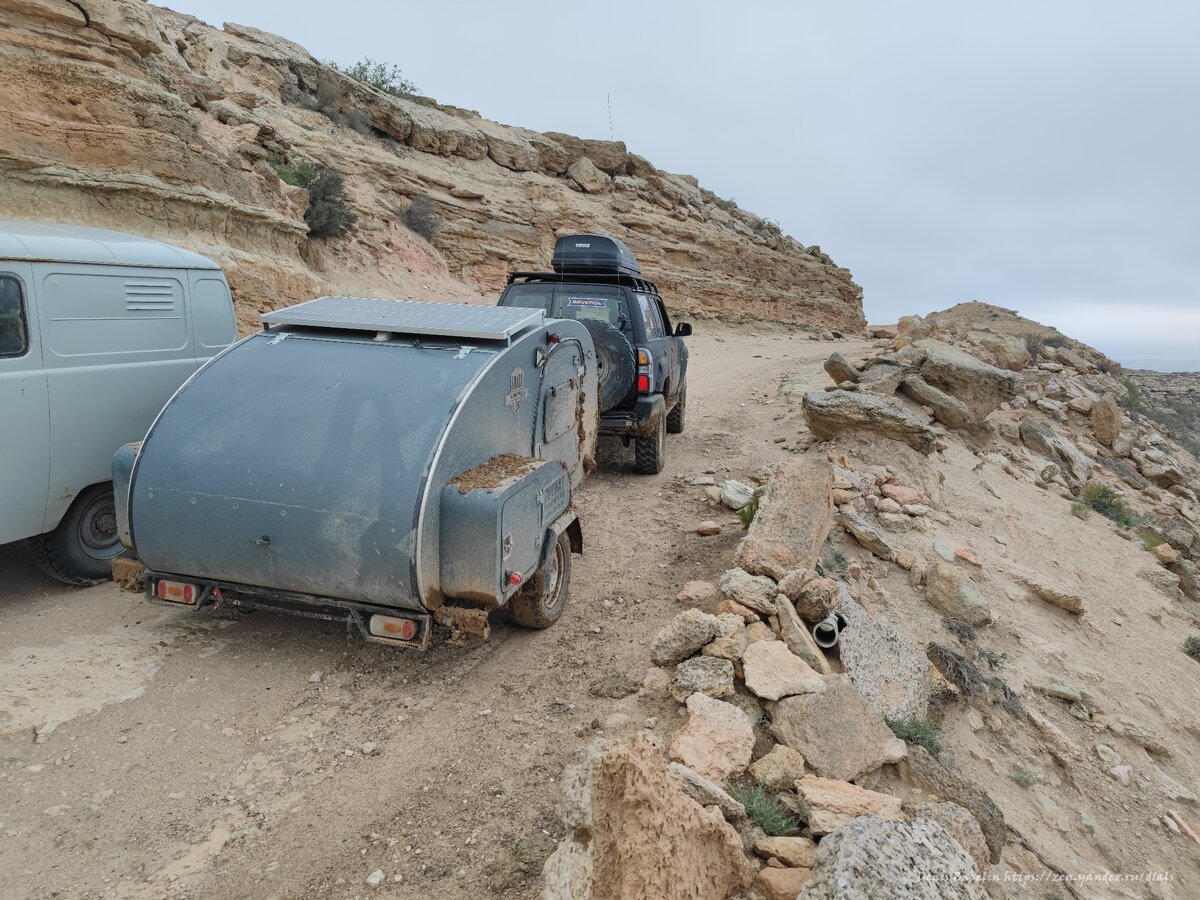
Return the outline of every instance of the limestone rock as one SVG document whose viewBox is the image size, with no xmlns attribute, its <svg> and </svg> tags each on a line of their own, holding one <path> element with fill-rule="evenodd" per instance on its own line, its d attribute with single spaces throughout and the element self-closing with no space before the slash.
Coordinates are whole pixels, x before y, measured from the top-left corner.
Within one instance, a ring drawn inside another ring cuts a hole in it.
<svg viewBox="0 0 1200 900">
<path fill-rule="evenodd" d="M 1058 435 L 1047 426 L 1030 419 L 1025 419 L 1020 426 L 1021 439 L 1025 446 L 1059 466 L 1063 479 L 1072 492 L 1077 493 L 1089 479 L 1091 471 L 1091 462 L 1067 439 Z"/>
<path fill-rule="evenodd" d="M 904 819 L 900 798 L 862 788 L 842 780 L 807 775 L 795 782 L 797 791 L 810 810 L 808 825 L 811 832 L 817 835 L 828 835 L 838 830 L 854 819 L 863 816 L 872 816 L 891 821 L 900 821 Z"/>
<path fill-rule="evenodd" d="M 926 574 L 926 598 L 931 605 L 945 616 L 962 620 L 973 626 L 982 626 L 992 622 L 992 613 L 987 603 L 972 583 L 964 570 L 940 560 Z"/>
<path fill-rule="evenodd" d="M 676 596 L 676 601 L 685 605 L 699 607 L 715 598 L 717 591 L 716 585 L 706 581 L 693 580 L 685 583 L 680 591 Z"/>
<path fill-rule="evenodd" d="M 756 878 L 756 883 L 765 900 L 796 900 L 798 894 L 810 877 L 810 870 L 806 868 L 781 868 L 768 866 L 760 870 Z"/>
<path fill-rule="evenodd" d="M 794 749 L 783 744 L 776 744 L 771 751 L 750 766 L 750 772 L 756 782 L 771 791 L 789 790 L 795 782 L 806 774 L 805 761 L 802 755 Z"/>
<path fill-rule="evenodd" d="M 744 652 L 742 661 L 746 687 L 757 696 L 767 700 L 775 700 L 797 694 L 819 693 L 825 691 L 825 684 L 821 677 L 799 657 L 792 653 L 782 641 L 761 641 L 749 645 Z"/>
<path fill-rule="evenodd" d="M 909 374 L 902 379 L 900 388 L 903 393 L 919 404 L 930 408 L 935 418 L 949 428 L 956 429 L 964 428 L 972 422 L 971 412 L 961 401 L 928 383 L 919 374 Z"/>
<path fill-rule="evenodd" d="M 838 516 L 838 521 L 860 545 L 886 561 L 895 560 L 896 552 L 880 531 L 856 513 L 843 509 Z"/>
<path fill-rule="evenodd" d="M 611 179 L 603 172 L 587 157 L 583 157 L 568 168 L 567 173 L 576 184 L 586 193 L 595 194 L 608 190 L 611 186 Z"/>
<path fill-rule="evenodd" d="M 707 614 L 695 609 L 688 609 L 678 614 L 654 636 L 651 648 L 651 659 L 657 666 L 670 665 L 680 662 L 698 651 L 717 636 L 721 630 L 721 624 L 716 616 Z"/>
<path fill-rule="evenodd" d="M 895 719 L 926 718 L 932 682 L 928 660 L 923 650 L 913 645 L 888 623 L 871 617 L 849 594 L 843 585 L 837 613 L 846 621 L 839 638 L 839 654 L 842 665 L 857 691 L 873 708 L 886 717 Z"/>
<path fill-rule="evenodd" d="M 737 833 L 717 809 L 705 808 L 686 796 L 667 773 L 665 762 L 651 738 L 641 735 L 627 745 L 605 740 L 592 743 L 584 764 L 570 767 L 564 776 L 564 822 L 570 832 L 544 865 L 545 896 L 552 899 L 602 897 L 630 900 L 648 896 L 678 896 L 719 900 L 748 888 L 752 874 Z"/>
<path fill-rule="evenodd" d="M 872 367 L 861 375 L 858 385 L 860 390 L 878 394 L 885 397 L 891 397 L 899 388 L 905 373 L 901 366 L 881 364 Z"/>
<path fill-rule="evenodd" d="M 972 782 L 955 773 L 921 747 L 914 746 L 909 748 L 908 756 L 899 766 L 901 777 L 908 783 L 915 785 L 945 801 L 951 801 L 967 809 L 979 824 L 988 847 L 990 860 L 994 864 L 999 862 L 1008 834 L 1006 823 L 1001 811 L 988 795 Z"/>
<path fill-rule="evenodd" d="M 837 390 L 832 392 L 809 392 L 803 396 L 802 407 L 808 427 L 817 439 L 829 439 L 846 432 L 865 431 L 902 442 L 925 454 L 933 453 L 935 434 L 922 421 L 892 400 L 875 394 Z"/>
<path fill-rule="evenodd" d="M 982 422 L 1003 403 L 1014 398 L 1017 392 L 1017 378 L 1013 373 L 990 365 L 964 351 L 938 340 L 926 339 L 914 343 L 914 348 L 926 355 L 918 373 L 926 382 L 956 398 L 967 407 L 974 422 Z"/>
<path fill-rule="evenodd" d="M 1121 434 L 1122 426 L 1122 411 L 1113 393 L 1108 392 L 1097 402 L 1093 404 L 1090 415 L 1092 428 L 1097 440 L 1103 444 L 1111 447 Z"/>
<path fill-rule="evenodd" d="M 831 673 L 830 665 L 824 653 L 816 643 L 790 600 L 784 594 L 778 594 L 775 601 L 779 633 L 780 637 L 791 652 L 801 659 L 818 674 L 826 675 Z"/>
<path fill-rule="evenodd" d="M 940 824 L 926 817 L 910 823 L 889 821 L 875 815 L 857 819 L 823 840 L 818 847 L 816 864 L 809 879 L 797 900 L 968 900 L 987 900 L 987 892 L 975 878 L 978 874 L 970 856 L 957 844 Z"/>
<path fill-rule="evenodd" d="M 807 837 L 772 837 L 768 836 L 755 841 L 753 847 L 755 853 L 765 858 L 775 858 L 786 866 L 796 868 L 811 868 L 815 862 L 816 843 Z"/>
<path fill-rule="evenodd" d="M 834 353 L 825 361 L 824 368 L 836 385 L 845 382 L 858 382 L 860 375 L 859 371 L 852 365 L 839 353 Z"/>
<path fill-rule="evenodd" d="M 1035 577 L 1027 576 L 1020 579 L 1033 596 L 1076 615 L 1084 613 L 1084 601 L 1082 597 L 1051 585 Z"/>
<path fill-rule="evenodd" d="M 772 721 L 772 731 L 780 742 L 798 751 L 812 770 L 822 777 L 849 780 L 904 758 L 907 752 L 904 742 L 895 737 L 879 713 L 858 694 L 849 678 L 843 675 L 826 677 L 824 692 L 788 697 L 776 703 Z"/>
<path fill-rule="evenodd" d="M 694 693 L 699 692 L 718 699 L 724 699 L 734 696 L 733 664 L 730 660 L 711 656 L 701 656 L 683 660 L 676 668 L 671 681 L 670 690 L 671 695 L 676 701 L 683 703 Z"/>
<path fill-rule="evenodd" d="M 919 315 L 908 315 L 900 318 L 897 323 L 896 328 L 898 343 L 902 345 L 910 344 L 928 337 L 932 330 L 929 324 Z"/>
<path fill-rule="evenodd" d="M 812 569 L 832 526 L 833 509 L 830 498 L 833 482 L 832 468 L 826 459 L 816 456 L 802 456 L 783 463 L 775 470 L 747 534 L 738 547 L 736 561 L 741 568 L 753 575 L 764 575 L 779 580 L 794 568 Z"/>
<path fill-rule="evenodd" d="M 937 803 L 924 804 L 916 809 L 916 817 L 931 819 L 941 825 L 954 840 L 971 857 L 979 874 L 986 874 L 990 867 L 990 859 L 989 850 L 978 822 L 968 810 L 958 804 L 946 801 Z"/>
<path fill-rule="evenodd" d="M 668 773 L 685 794 L 703 806 L 716 806 L 727 820 L 734 821 L 746 819 L 746 808 L 719 785 L 677 762 L 668 762 L 667 767 Z"/>
<path fill-rule="evenodd" d="M 1020 372 L 1031 363 L 1031 356 L 1026 343 L 1023 339 L 1014 336 L 997 334 L 984 334 L 978 337 L 980 345 L 990 351 L 997 365 L 1001 368 L 1015 372 Z"/>
<path fill-rule="evenodd" d="M 815 624 L 827 618 L 836 607 L 840 598 L 839 583 L 832 578 L 815 577 L 806 581 L 799 590 L 787 595 L 794 600 L 796 610 L 807 623 Z"/>
<path fill-rule="evenodd" d="M 686 724 L 672 737 L 670 756 L 708 779 L 722 781 L 744 771 L 749 765 L 754 744 L 754 735 L 748 718 L 739 708 L 729 703 L 698 693 L 687 698 L 688 718 Z"/>
<path fill-rule="evenodd" d="M 774 598 L 778 591 L 775 582 L 769 577 L 751 575 L 740 567 L 728 570 L 722 576 L 719 583 L 719 589 L 724 596 L 743 606 L 768 616 L 774 612 Z"/>
</svg>

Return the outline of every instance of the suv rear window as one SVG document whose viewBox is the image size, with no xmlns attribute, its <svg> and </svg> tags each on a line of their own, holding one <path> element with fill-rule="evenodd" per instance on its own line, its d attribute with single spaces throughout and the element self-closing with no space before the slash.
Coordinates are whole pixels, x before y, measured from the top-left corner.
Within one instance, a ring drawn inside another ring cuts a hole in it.
<svg viewBox="0 0 1200 900">
<path fill-rule="evenodd" d="M 28 351 L 28 331 L 26 323 L 24 306 L 20 282 L 14 276 L 0 274 L 0 357 L 21 357 Z"/>
<path fill-rule="evenodd" d="M 551 318 L 590 319 L 604 321 L 627 332 L 630 331 L 630 317 L 626 304 L 624 291 L 616 287 L 577 283 L 530 283 L 510 285 L 504 296 L 504 305 L 525 308 L 542 308 Z"/>
</svg>

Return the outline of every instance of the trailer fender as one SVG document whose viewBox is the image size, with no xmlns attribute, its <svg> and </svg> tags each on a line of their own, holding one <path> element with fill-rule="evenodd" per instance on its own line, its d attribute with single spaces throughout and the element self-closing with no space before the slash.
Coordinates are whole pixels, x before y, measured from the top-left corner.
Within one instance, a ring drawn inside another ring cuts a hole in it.
<svg viewBox="0 0 1200 900">
<path fill-rule="evenodd" d="M 582 530 L 576 513 L 571 509 L 569 509 L 547 527 L 547 538 L 543 546 L 543 564 L 555 545 L 559 537 L 565 532 L 568 536 L 572 553 L 583 555 L 583 541 Z"/>
</svg>

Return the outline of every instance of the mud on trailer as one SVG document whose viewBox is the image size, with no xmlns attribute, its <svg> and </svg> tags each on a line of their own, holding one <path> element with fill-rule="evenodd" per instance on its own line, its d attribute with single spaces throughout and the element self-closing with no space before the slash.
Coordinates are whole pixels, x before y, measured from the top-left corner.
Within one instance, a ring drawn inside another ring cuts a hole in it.
<svg viewBox="0 0 1200 900">
<path fill-rule="evenodd" d="M 114 563 L 114 574 L 126 589 L 143 590 L 151 602 L 197 609 L 220 602 L 248 609 L 268 608 L 317 618 L 343 619 L 367 639 L 404 647 L 428 648 L 435 620 L 456 634 L 487 631 L 487 610 L 506 605 L 519 625 L 546 628 L 560 617 L 568 594 L 572 552 L 582 552 L 582 534 L 571 502 L 593 460 L 597 425 L 596 356 L 587 330 L 577 322 L 546 319 L 542 311 L 356 298 L 323 298 L 263 316 L 264 330 L 240 341 L 199 370 L 167 404 L 142 442 L 125 446 L 113 459 L 119 534 L 134 556 Z"/>
</svg>

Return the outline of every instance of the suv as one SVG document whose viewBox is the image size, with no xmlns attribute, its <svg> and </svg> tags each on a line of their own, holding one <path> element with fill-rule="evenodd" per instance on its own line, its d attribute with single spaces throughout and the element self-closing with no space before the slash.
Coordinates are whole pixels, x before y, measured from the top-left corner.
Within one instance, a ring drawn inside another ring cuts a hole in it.
<svg viewBox="0 0 1200 900">
<path fill-rule="evenodd" d="M 665 463 L 665 434 L 684 431 L 688 351 L 682 339 L 692 334 L 692 325 L 683 322 L 673 327 L 656 284 L 642 277 L 639 262 L 621 241 L 604 235 L 576 234 L 557 239 L 550 272 L 511 272 L 498 305 L 542 309 L 551 317 L 576 319 L 587 327 L 595 344 L 599 382 L 600 433 L 620 436 L 626 445 L 634 441 L 636 471 L 647 475 L 661 472 Z"/>
</svg>

